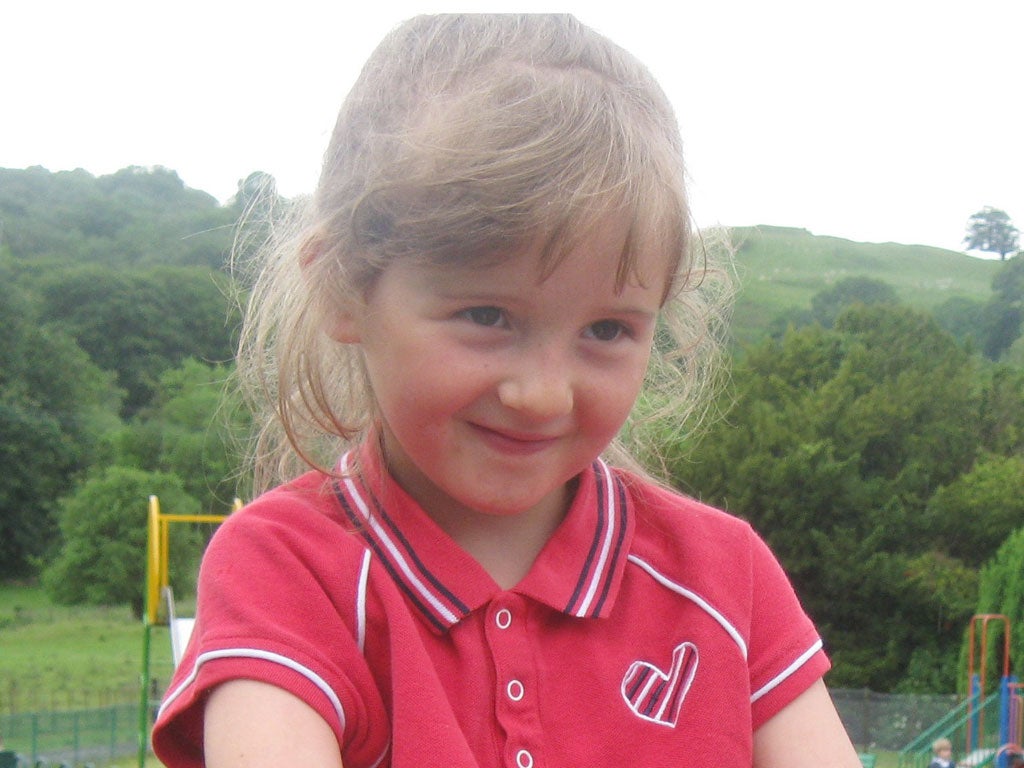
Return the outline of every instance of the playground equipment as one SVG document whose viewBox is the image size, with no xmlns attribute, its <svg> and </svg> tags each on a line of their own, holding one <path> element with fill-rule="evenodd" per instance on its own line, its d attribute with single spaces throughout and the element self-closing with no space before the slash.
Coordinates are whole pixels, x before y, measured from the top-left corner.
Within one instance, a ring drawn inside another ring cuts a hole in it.
<svg viewBox="0 0 1024 768">
<path fill-rule="evenodd" d="M 1002 629 L 1002 657 L 998 688 L 999 706 L 998 710 L 997 745 L 993 751 L 989 745 L 992 739 L 986 739 L 987 727 L 984 708 L 979 708 L 968 721 L 965 758 L 977 757 L 970 765 L 979 765 L 993 761 L 1001 768 L 1007 768 L 1011 757 L 1020 753 L 1021 734 L 1024 729 L 1024 711 L 1020 690 L 1021 686 L 1016 677 L 1011 674 L 1010 655 L 1011 626 L 1008 618 L 1000 614 L 979 614 L 972 618 L 969 630 L 968 678 L 971 686 L 971 700 L 983 701 L 986 697 L 986 686 L 989 678 L 987 660 L 990 643 L 989 634 L 989 624 L 995 624 Z"/>
<path fill-rule="evenodd" d="M 979 614 L 972 617 L 968 632 L 968 652 L 967 677 L 970 695 L 959 706 L 905 747 L 899 754 L 899 768 L 924 768 L 931 759 L 931 742 L 940 737 L 950 738 L 956 749 L 963 748 L 957 764 L 960 768 L 979 768 L 990 765 L 1000 768 L 1011 768 L 1012 758 L 1022 752 L 1020 745 L 1024 737 L 1024 686 L 1011 674 L 1010 657 L 1011 626 L 1007 617 L 1000 614 Z M 1002 650 L 996 691 L 990 690 L 993 675 L 989 665 L 989 652 L 998 644 Z"/>
<path fill-rule="evenodd" d="M 178 616 L 169 577 L 170 529 L 171 524 L 219 524 L 228 516 L 208 514 L 191 515 L 162 513 L 157 496 L 149 496 L 149 503 L 145 594 L 143 653 L 138 737 L 139 741 L 138 766 L 143 768 L 148 750 L 148 739 L 153 703 L 150 699 L 152 632 L 155 627 L 164 626 L 169 628 L 173 665 L 177 666 L 187 645 L 194 623 L 194 618 Z M 236 498 L 232 509 L 238 510 L 243 503 Z"/>
</svg>

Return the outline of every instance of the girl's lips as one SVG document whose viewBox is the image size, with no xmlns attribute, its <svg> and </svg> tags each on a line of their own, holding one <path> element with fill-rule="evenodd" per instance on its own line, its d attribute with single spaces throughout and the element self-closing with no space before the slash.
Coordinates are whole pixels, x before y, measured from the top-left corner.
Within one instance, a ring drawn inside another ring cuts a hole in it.
<svg viewBox="0 0 1024 768">
<path fill-rule="evenodd" d="M 519 455 L 530 455 L 544 451 L 557 442 L 558 437 L 545 435 L 514 433 L 488 427 L 478 424 L 471 424 L 471 426 L 488 446 L 501 453 Z"/>
</svg>

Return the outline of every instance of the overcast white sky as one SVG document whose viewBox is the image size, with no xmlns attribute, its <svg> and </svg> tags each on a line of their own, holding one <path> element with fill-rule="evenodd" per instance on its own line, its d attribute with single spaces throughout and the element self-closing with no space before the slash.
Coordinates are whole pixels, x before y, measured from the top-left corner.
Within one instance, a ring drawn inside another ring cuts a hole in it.
<svg viewBox="0 0 1024 768">
<path fill-rule="evenodd" d="M 987 204 L 1003 209 L 1024 230 L 1024 0 L 774 0 L 700 0 L 696 2 L 574 2 L 554 7 L 531 1 L 514 6 L 479 0 L 458 10 L 569 10 L 638 55 L 662 82 L 677 110 L 686 147 L 698 224 L 796 226 L 858 241 L 916 243 L 960 249 L 967 217 Z M 11 0 L 0 13 L 0 168 L 43 166 L 53 171 L 82 167 L 99 176 L 129 165 L 161 165 L 177 171 L 186 184 L 228 200 L 240 180 L 256 169 L 272 174 L 288 196 L 312 191 L 337 108 L 367 54 L 390 26 L 415 13 L 453 9 L 421 2 L 179 0 L 170 2 L 94 0 Z"/>
</svg>

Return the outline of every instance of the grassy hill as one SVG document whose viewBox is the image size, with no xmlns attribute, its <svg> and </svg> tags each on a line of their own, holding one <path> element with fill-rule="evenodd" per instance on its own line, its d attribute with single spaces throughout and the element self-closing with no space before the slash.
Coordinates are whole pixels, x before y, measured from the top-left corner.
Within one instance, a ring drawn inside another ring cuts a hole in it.
<svg viewBox="0 0 1024 768">
<path fill-rule="evenodd" d="M 733 323 L 735 337 L 741 342 L 755 341 L 763 335 L 772 319 L 791 308 L 809 308 L 812 296 L 844 278 L 864 276 L 889 283 L 907 305 L 929 310 L 956 296 L 984 302 L 990 297 L 993 278 L 1000 268 L 1001 262 L 975 258 L 960 252 L 931 247 L 888 243 L 861 243 L 828 236 L 816 236 L 804 229 L 760 226 L 731 229 L 732 241 L 736 249 L 736 266 L 740 287 Z"/>
</svg>

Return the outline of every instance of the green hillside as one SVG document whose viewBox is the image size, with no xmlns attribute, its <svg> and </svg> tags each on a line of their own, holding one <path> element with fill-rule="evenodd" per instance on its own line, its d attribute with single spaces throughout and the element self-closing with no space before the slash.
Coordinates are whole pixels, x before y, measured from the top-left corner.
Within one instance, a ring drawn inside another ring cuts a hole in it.
<svg viewBox="0 0 1024 768">
<path fill-rule="evenodd" d="M 834 237 L 814 235 L 804 229 L 760 226 L 731 229 L 732 241 L 736 249 L 736 266 L 740 289 L 734 316 L 734 334 L 740 342 L 755 340 L 763 335 L 772 319 L 791 308 L 809 308 L 812 296 L 843 278 L 865 276 L 888 283 L 908 305 L 931 310 L 954 296 L 985 302 L 990 298 L 992 279 L 1001 266 L 1000 261 L 979 259 L 962 253 L 933 247 L 896 244 L 860 243 Z"/>
</svg>

